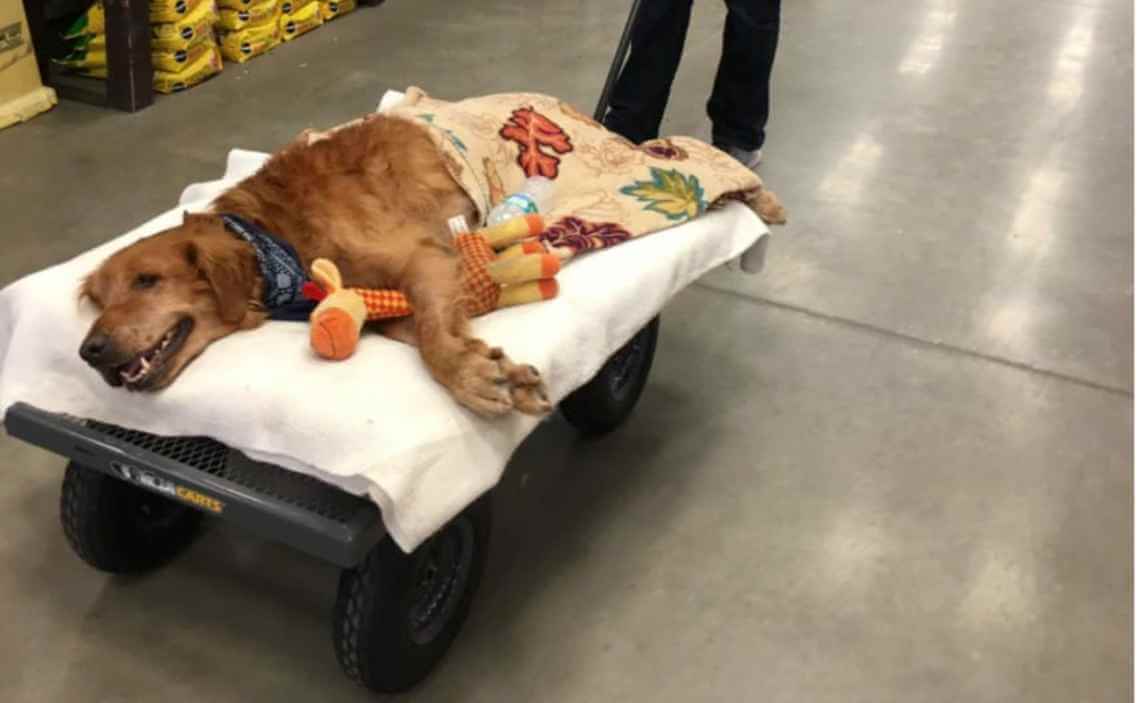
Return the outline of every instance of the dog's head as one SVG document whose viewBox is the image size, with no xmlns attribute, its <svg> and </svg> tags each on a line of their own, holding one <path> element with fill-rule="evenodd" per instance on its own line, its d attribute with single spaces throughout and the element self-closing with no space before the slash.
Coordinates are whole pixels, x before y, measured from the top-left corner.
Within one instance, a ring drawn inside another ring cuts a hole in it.
<svg viewBox="0 0 1140 703">
<path fill-rule="evenodd" d="M 254 326 L 264 317 L 250 308 L 260 281 L 251 249 L 227 231 L 218 215 L 185 215 L 182 224 L 139 241 L 113 254 L 85 279 L 79 293 L 101 310 L 80 348 L 79 355 L 113 386 L 124 386 L 129 390 L 152 391 L 165 387 L 213 341 L 242 328 Z"/>
</svg>

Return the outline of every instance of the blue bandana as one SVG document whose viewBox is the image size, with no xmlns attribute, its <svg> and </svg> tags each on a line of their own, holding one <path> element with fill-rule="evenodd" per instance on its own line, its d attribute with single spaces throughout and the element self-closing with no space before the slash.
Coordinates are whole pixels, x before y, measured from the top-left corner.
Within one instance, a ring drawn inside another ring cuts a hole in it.
<svg viewBox="0 0 1140 703">
<path fill-rule="evenodd" d="M 263 281 L 263 302 L 271 319 L 301 321 L 307 320 L 316 303 L 303 297 L 302 287 L 308 278 L 297 252 L 290 244 L 272 235 L 248 220 L 232 214 L 222 214 L 221 218 L 229 230 L 247 242 L 253 247 Z"/>
</svg>

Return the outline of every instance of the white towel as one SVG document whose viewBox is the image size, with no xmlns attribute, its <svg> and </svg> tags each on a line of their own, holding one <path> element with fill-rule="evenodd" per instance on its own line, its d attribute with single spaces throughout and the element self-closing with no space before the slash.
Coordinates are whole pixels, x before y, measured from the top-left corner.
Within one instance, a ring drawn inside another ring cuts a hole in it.
<svg viewBox="0 0 1140 703">
<path fill-rule="evenodd" d="M 254 331 L 238 333 L 212 344 L 170 388 L 155 394 L 137 394 L 110 387 L 78 358 L 78 347 L 96 313 L 75 299 L 78 282 L 112 251 L 180 221 L 182 210 L 199 211 L 224 189 L 254 171 L 266 156 L 236 149 L 230 153 L 223 180 L 188 186 L 178 207 L 81 256 L 25 278 L 0 291 L 0 412 L 17 402 L 159 434 L 210 436 L 257 459 L 315 476 L 353 493 L 370 496 L 381 508 L 386 527 L 399 546 L 409 552 L 498 481 L 511 455 L 539 420 L 518 414 L 485 421 L 457 405 L 428 375 L 415 349 L 375 335 L 365 335 L 355 356 L 344 362 L 319 361 L 310 351 L 306 323 L 271 322 Z M 553 400 L 559 400 L 591 378 L 611 354 L 661 310 L 671 296 L 711 269 L 737 257 L 768 230 L 746 206 L 733 204 L 690 223 L 573 260 L 559 275 L 561 294 L 551 301 L 498 311 L 475 321 L 474 332 L 491 344 L 501 346 L 518 362 L 534 364 L 544 375 Z"/>
</svg>

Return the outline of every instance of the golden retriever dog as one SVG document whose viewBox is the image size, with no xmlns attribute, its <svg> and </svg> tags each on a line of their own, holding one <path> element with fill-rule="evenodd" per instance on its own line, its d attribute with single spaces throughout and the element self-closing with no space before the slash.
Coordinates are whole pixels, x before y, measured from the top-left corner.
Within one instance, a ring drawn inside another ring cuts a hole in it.
<svg viewBox="0 0 1140 703">
<path fill-rule="evenodd" d="M 262 297 L 265 285 L 254 246 L 228 229 L 221 215 L 237 215 L 293 246 L 305 272 L 316 257 L 331 259 L 339 268 L 347 286 L 400 289 L 416 309 L 413 318 L 383 326 L 382 333 L 417 346 L 430 374 L 464 406 L 487 417 L 515 410 L 540 415 L 551 411 L 542 379 L 532 366 L 514 364 L 504 353 L 471 336 L 461 299 L 459 261 L 451 245 L 447 220 L 457 214 L 472 219 L 476 208 L 448 173 L 440 154 L 422 129 L 406 121 L 375 115 L 313 140 L 306 134 L 269 159 L 259 171 L 220 196 L 206 214 L 185 214 L 182 224 L 142 240 L 110 256 L 83 282 L 80 293 L 101 310 L 80 348 L 80 356 L 110 384 L 137 391 L 154 391 L 168 386 L 211 342 L 237 331 L 255 328 L 268 318 Z"/>
</svg>

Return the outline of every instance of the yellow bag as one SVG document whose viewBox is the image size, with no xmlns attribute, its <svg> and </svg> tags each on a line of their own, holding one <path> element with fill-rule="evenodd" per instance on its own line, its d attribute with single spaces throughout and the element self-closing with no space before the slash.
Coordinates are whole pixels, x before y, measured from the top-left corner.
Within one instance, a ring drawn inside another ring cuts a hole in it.
<svg viewBox="0 0 1140 703">
<path fill-rule="evenodd" d="M 328 21 L 354 10 L 357 5 L 357 0 L 320 0 L 320 4 L 321 14 L 324 21 Z"/>
<path fill-rule="evenodd" d="M 186 16 L 196 8 L 199 3 L 209 0 L 149 0 L 149 18 L 152 23 L 175 22 Z"/>
<path fill-rule="evenodd" d="M 173 93 L 178 92 L 197 84 L 218 73 L 222 70 L 222 58 L 216 46 L 211 46 L 205 53 L 193 62 L 188 64 L 185 68 L 177 72 L 155 71 L 154 76 L 153 86 L 156 91 L 164 93 Z"/>
<path fill-rule="evenodd" d="M 321 25 L 323 20 L 320 10 L 320 1 L 313 0 L 308 3 L 293 10 L 292 14 L 284 14 L 280 17 L 282 40 L 289 41 Z"/>
<path fill-rule="evenodd" d="M 100 33 L 95 35 L 90 35 L 80 38 L 72 47 L 77 48 L 82 47 L 89 51 L 101 50 L 105 50 L 106 44 L 106 33 Z"/>
<path fill-rule="evenodd" d="M 108 69 L 106 65 L 87 68 L 77 69 L 75 72 L 81 75 L 94 78 L 105 79 L 108 77 Z"/>
<path fill-rule="evenodd" d="M 226 59 L 239 63 L 243 63 L 254 57 L 265 53 L 275 47 L 281 42 L 280 28 L 278 20 L 274 18 L 268 22 L 258 25 L 249 26 L 240 31 L 224 33 L 221 38 L 221 52 Z"/>
<path fill-rule="evenodd" d="M 190 10 L 186 16 L 176 22 L 151 25 L 151 50 L 185 50 L 213 36 L 213 25 L 217 18 L 217 11 L 213 0 L 204 0 Z"/>
<path fill-rule="evenodd" d="M 107 64 L 107 59 L 105 51 L 99 51 L 90 52 L 72 52 L 61 59 L 53 59 L 53 63 L 74 70 L 80 70 L 98 67 L 105 67 Z"/>
<path fill-rule="evenodd" d="M 281 15 L 295 17 L 300 15 L 304 18 L 308 18 L 308 13 L 312 12 L 311 4 L 319 4 L 320 0 L 280 0 L 279 4 Z"/>
<path fill-rule="evenodd" d="M 74 21 L 64 33 L 63 38 L 70 39 L 84 36 L 100 34 L 105 31 L 105 11 L 101 0 L 97 0 L 85 13 Z"/>
<path fill-rule="evenodd" d="M 82 36 L 75 41 L 70 52 L 61 59 L 52 59 L 53 63 L 75 70 L 82 71 L 93 68 L 107 66 L 107 59 L 105 41 L 105 34 Z M 94 42 L 97 37 L 102 38 L 98 43 Z"/>
<path fill-rule="evenodd" d="M 204 54 L 210 51 L 216 51 L 217 46 L 212 38 L 207 39 L 187 49 L 169 50 L 157 50 L 151 52 L 152 65 L 156 71 L 162 71 L 172 73 L 176 73 L 199 60 Z"/>
<path fill-rule="evenodd" d="M 263 0 L 255 4 L 251 4 L 247 9 L 240 10 L 229 8 L 221 9 L 218 24 L 220 29 L 228 31 L 237 31 L 252 25 L 258 25 L 276 17 L 277 13 L 277 5 L 276 0 Z"/>
</svg>

